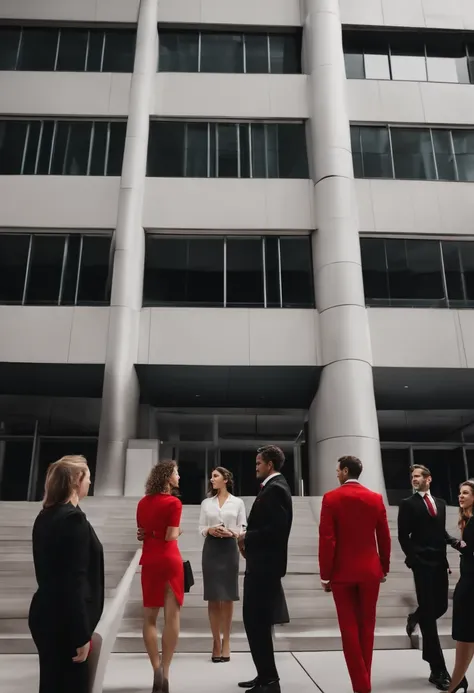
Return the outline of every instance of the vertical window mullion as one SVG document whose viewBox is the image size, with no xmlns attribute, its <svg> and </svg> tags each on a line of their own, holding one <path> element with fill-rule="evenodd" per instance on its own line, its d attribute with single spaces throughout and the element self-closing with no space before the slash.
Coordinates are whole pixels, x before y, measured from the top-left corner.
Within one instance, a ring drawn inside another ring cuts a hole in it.
<svg viewBox="0 0 474 693">
<path fill-rule="evenodd" d="M 29 140 L 31 124 L 31 120 L 30 122 L 28 122 L 25 138 L 23 150 L 22 163 L 21 162 L 20 174 L 23 175 L 25 163 L 27 152 Z"/>
<path fill-rule="evenodd" d="M 51 173 L 53 157 L 57 132 L 57 127 L 58 121 L 54 121 L 53 131 L 51 141 L 51 148 L 48 167 L 48 175 L 52 174 Z"/>
<path fill-rule="evenodd" d="M 184 130 L 184 136 L 183 159 L 183 174 L 185 178 L 187 175 L 187 169 L 188 149 L 188 143 L 189 139 L 188 134 L 188 127 L 189 127 L 188 123 L 185 123 Z"/>
<path fill-rule="evenodd" d="M 427 46 L 425 42 L 424 45 L 424 53 L 425 65 L 425 69 L 426 81 L 429 81 L 428 65 Z"/>
<path fill-rule="evenodd" d="M 447 308 L 450 303 L 449 298 L 448 289 L 446 275 L 445 265 L 444 260 L 443 245 L 442 241 L 438 241 L 439 250 L 440 254 L 441 262 L 442 275 L 443 289 Z"/>
<path fill-rule="evenodd" d="M 20 59 L 23 41 L 23 34 L 24 30 L 22 26 L 20 33 L 18 44 L 16 59 L 15 64 L 15 70 L 17 70 L 20 63 Z"/>
<path fill-rule="evenodd" d="M 249 176 L 252 180 L 253 176 L 253 165 L 252 144 L 252 124 L 248 122 L 247 127 L 249 146 Z"/>
<path fill-rule="evenodd" d="M 237 177 L 241 179 L 241 147 L 240 128 L 240 124 L 236 124 L 235 127 L 236 127 L 237 145 Z"/>
<path fill-rule="evenodd" d="M 268 74 L 271 74 L 271 44 L 270 35 L 271 34 L 267 33 L 267 58 L 268 70 Z"/>
<path fill-rule="evenodd" d="M 279 236 L 277 240 L 278 241 L 277 245 L 278 253 L 278 266 L 279 284 L 280 306 L 282 309 L 283 307 L 283 296 L 282 279 L 282 275 L 281 252 L 281 244 L 280 242 L 281 240 Z"/>
<path fill-rule="evenodd" d="M 22 301 L 22 305 L 25 305 L 26 301 L 26 297 L 29 278 L 30 272 L 31 260 L 32 252 L 33 238 L 33 234 L 30 234 L 29 245 L 27 258 L 27 262 L 25 275 L 23 292 Z"/>
<path fill-rule="evenodd" d="M 224 246 L 223 250 L 224 254 L 224 265 L 223 263 L 224 271 L 224 303 L 224 307 L 227 307 L 227 237 L 224 237 Z"/>
<path fill-rule="evenodd" d="M 88 160 L 87 164 L 86 175 L 89 176 L 90 174 L 91 165 L 93 148 L 95 135 L 95 121 L 93 121 L 91 125 L 90 136 L 89 149 Z"/>
<path fill-rule="evenodd" d="M 58 300 L 58 306 L 62 305 L 62 299 L 66 270 L 67 261 L 69 245 L 69 240 L 70 236 L 69 235 L 65 237 L 65 241 L 63 251 L 63 257 L 61 273 L 60 286 Z"/>
<path fill-rule="evenodd" d="M 61 27 L 58 31 L 58 35 L 57 42 L 55 60 L 54 64 L 53 71 L 57 71 L 57 68 L 59 56 L 60 43 L 61 41 L 62 32 Z"/>
<path fill-rule="evenodd" d="M 202 33 L 203 32 L 199 31 L 198 40 L 198 73 L 202 72 L 201 71 L 202 57 Z"/>
<path fill-rule="evenodd" d="M 464 270 L 464 266 L 461 252 L 459 246 L 458 246 L 457 250 L 458 258 L 458 262 L 461 273 L 461 281 L 463 294 L 463 298 L 466 305 L 468 300 L 466 283 L 465 279 Z"/>
<path fill-rule="evenodd" d="M 392 64 L 392 60 L 391 47 L 390 42 L 388 45 L 388 50 L 389 68 L 389 72 L 390 80 L 393 80 Z"/>
<path fill-rule="evenodd" d="M 243 71 L 245 75 L 247 71 L 247 67 L 246 42 L 246 36 L 244 32 L 242 35 L 242 40 L 243 60 Z"/>
<path fill-rule="evenodd" d="M 268 156 L 268 126 L 266 122 L 264 125 L 264 139 L 265 161 L 265 178 L 267 179 L 269 178 L 268 171 L 269 173 Z"/>
<path fill-rule="evenodd" d="M 436 178 L 436 180 L 439 180 L 438 163 L 437 165 L 436 151 L 434 143 L 433 132 L 432 128 L 429 129 L 432 147 L 434 163 Z"/>
<path fill-rule="evenodd" d="M 36 156 L 34 169 L 34 173 L 36 176 L 38 168 L 41 149 L 42 143 L 43 131 L 44 125 L 44 121 L 41 121 L 40 126 L 40 130 L 38 139 L 38 143 Z"/>
<path fill-rule="evenodd" d="M 266 240 L 264 236 L 261 239 L 262 244 L 261 245 L 262 250 L 263 268 L 263 283 L 264 303 L 264 308 L 267 308 L 267 292 L 266 269 Z"/>
<path fill-rule="evenodd" d="M 102 73 L 103 72 L 103 68 L 105 53 L 106 36 L 106 32 L 104 29 L 103 36 L 102 47 L 100 65 L 99 71 Z"/>
<path fill-rule="evenodd" d="M 107 126 L 106 145 L 105 155 L 104 168 L 104 176 L 108 175 L 107 174 L 108 166 L 109 151 L 110 149 L 111 129 L 111 122 L 109 122 Z"/>
<path fill-rule="evenodd" d="M 387 126 L 389 138 L 390 152 L 391 158 L 392 172 L 392 176 L 394 180 L 396 178 L 395 173 L 394 159 L 392 138 L 390 126 Z"/>
<path fill-rule="evenodd" d="M 91 31 L 89 30 L 88 29 L 87 36 L 86 50 L 85 57 L 84 72 L 88 72 L 88 62 L 90 49 Z"/>
<path fill-rule="evenodd" d="M 78 260 L 77 267 L 77 273 L 75 289 L 74 298 L 74 306 L 76 306 L 78 301 L 78 297 L 80 281 L 80 276 L 82 263 L 83 247 L 83 243 L 84 237 L 82 234 L 80 237 L 80 243 Z"/>
<path fill-rule="evenodd" d="M 458 168 L 456 152 L 455 151 L 454 144 L 453 131 L 449 130 L 450 139 L 451 151 L 453 157 L 455 173 L 456 181 L 459 181 L 459 172 Z"/>
<path fill-rule="evenodd" d="M 66 167 L 68 158 L 70 142 L 71 138 L 72 123 L 69 123 L 66 144 L 65 149 L 64 158 L 62 166 L 62 175 L 66 175 L 65 170 L 66 172 Z"/>
<path fill-rule="evenodd" d="M 216 161 L 216 178 L 219 178 L 219 125 L 217 122 L 215 125 L 215 139 Z"/>
<path fill-rule="evenodd" d="M 211 170 L 211 124 L 209 121 L 207 124 L 207 177 L 210 178 Z"/>
</svg>

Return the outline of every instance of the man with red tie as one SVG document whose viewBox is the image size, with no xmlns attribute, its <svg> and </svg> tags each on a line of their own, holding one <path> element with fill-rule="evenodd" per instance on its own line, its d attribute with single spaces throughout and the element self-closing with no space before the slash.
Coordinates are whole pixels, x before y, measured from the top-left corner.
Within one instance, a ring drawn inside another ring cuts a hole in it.
<svg viewBox="0 0 474 693">
<path fill-rule="evenodd" d="M 383 498 L 360 484 L 358 480 L 363 470 L 362 462 L 354 456 L 345 456 L 338 460 L 337 473 L 340 487 L 325 494 L 322 502 L 319 533 L 319 557 L 321 581 L 325 591 L 333 593 L 340 628 L 345 659 L 355 693 L 371 693 L 371 673 L 376 615 L 376 608 L 380 585 L 389 571 L 390 561 L 391 539 Z"/>
</svg>

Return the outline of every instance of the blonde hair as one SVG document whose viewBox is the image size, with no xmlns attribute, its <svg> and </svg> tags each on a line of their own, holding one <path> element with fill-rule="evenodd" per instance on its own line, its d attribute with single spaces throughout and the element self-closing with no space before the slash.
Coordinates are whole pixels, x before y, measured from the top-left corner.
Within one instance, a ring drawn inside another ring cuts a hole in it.
<svg viewBox="0 0 474 693">
<path fill-rule="evenodd" d="M 88 466 L 86 458 L 80 455 L 69 455 L 63 457 L 49 466 L 46 477 L 45 486 L 45 493 L 43 501 L 43 507 L 48 508 L 53 506 L 67 503 L 75 492 L 79 490 L 80 485 L 88 470 Z"/>
</svg>

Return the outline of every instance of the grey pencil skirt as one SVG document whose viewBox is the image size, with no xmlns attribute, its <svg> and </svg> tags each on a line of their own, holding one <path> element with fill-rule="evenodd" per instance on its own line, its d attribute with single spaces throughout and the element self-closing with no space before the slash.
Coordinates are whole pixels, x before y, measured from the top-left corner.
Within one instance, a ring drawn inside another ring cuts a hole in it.
<svg viewBox="0 0 474 693">
<path fill-rule="evenodd" d="M 202 555 L 202 565 L 204 596 L 204 601 L 239 601 L 238 577 L 239 573 L 239 553 L 236 540 L 232 538 L 219 538 L 208 535 L 205 540 Z"/>
</svg>

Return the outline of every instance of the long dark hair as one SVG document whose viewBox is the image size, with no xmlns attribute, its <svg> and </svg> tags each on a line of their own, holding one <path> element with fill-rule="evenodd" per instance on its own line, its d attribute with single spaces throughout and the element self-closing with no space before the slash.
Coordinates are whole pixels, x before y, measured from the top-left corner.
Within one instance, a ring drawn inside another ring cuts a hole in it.
<svg viewBox="0 0 474 693">
<path fill-rule="evenodd" d="M 468 521 L 469 521 L 472 516 L 473 512 L 473 508 L 471 506 L 470 514 L 466 513 L 463 508 L 459 507 L 459 515 L 458 526 L 462 533 Z M 470 479 L 460 484 L 459 489 L 461 489 L 464 485 L 470 488 L 473 495 L 474 495 L 474 479 Z"/>
<path fill-rule="evenodd" d="M 226 483 L 226 488 L 229 493 L 233 493 L 234 485 L 234 480 L 232 472 L 224 467 L 218 466 L 213 471 L 219 472 L 223 477 Z M 209 482 L 207 495 L 209 497 L 213 497 L 217 495 L 218 491 L 213 487 L 211 482 Z"/>
</svg>

